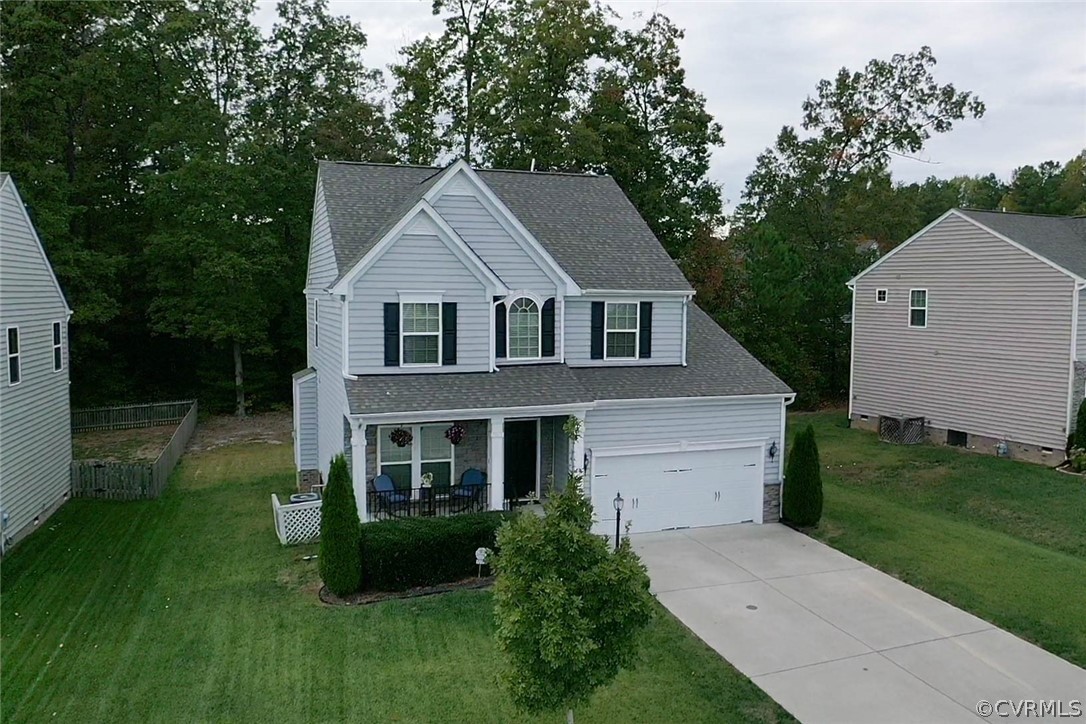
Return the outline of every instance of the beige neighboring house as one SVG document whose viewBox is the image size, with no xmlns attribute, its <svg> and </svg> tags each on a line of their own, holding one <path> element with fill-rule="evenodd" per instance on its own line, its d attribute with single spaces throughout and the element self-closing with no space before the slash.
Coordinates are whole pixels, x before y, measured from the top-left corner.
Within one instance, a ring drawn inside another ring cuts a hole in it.
<svg viewBox="0 0 1086 724">
<path fill-rule="evenodd" d="M 924 418 L 927 436 L 934 441 L 1056 465 L 1063 460 L 1066 441 L 1083 395 L 1086 376 L 1086 334 L 1082 296 L 1086 283 L 1086 217 L 1062 217 L 952 209 L 847 282 L 853 293 L 849 415 L 853 425 L 876 428 L 880 417 Z"/>
</svg>

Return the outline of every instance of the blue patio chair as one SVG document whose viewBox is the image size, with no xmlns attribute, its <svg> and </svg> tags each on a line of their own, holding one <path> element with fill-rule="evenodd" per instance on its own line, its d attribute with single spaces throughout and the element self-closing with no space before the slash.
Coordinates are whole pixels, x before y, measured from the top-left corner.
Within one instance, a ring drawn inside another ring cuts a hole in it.
<svg viewBox="0 0 1086 724">
<path fill-rule="evenodd" d="M 395 515 L 394 510 L 411 505 L 411 492 L 397 489 L 391 477 L 382 473 L 374 479 L 375 498 L 377 511 L 383 510 L 390 515 Z"/>
<path fill-rule="evenodd" d="M 454 486 L 451 491 L 451 498 L 459 503 L 458 512 L 471 508 L 472 509 L 485 502 L 483 498 L 485 492 L 486 474 L 478 469 L 470 468 L 462 474 L 459 486 Z"/>
</svg>

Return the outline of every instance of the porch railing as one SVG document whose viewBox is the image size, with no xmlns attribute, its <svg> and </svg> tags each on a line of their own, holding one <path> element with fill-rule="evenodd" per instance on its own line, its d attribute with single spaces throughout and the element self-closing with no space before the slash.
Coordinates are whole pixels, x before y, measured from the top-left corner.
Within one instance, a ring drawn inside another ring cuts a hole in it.
<svg viewBox="0 0 1086 724">
<path fill-rule="evenodd" d="M 382 491 L 370 490 L 367 494 L 368 510 L 371 518 L 375 520 L 390 518 L 423 517 L 437 517 L 484 511 L 489 508 L 490 494 L 490 484 L 468 485 L 440 486 L 397 489 L 393 491 Z"/>
</svg>

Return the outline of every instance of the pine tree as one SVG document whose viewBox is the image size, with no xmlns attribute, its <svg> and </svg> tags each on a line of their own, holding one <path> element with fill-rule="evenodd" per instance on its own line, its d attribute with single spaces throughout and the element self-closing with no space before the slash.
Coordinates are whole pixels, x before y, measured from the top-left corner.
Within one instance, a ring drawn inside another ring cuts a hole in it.
<svg viewBox="0 0 1086 724">
<path fill-rule="evenodd" d="M 323 500 L 320 536 L 319 567 L 320 574 L 328 590 L 341 597 L 355 592 L 361 587 L 360 526 L 352 484 L 346 461 L 342 454 L 333 459 Z"/>
<path fill-rule="evenodd" d="M 786 467 L 786 473 L 782 496 L 782 514 L 785 521 L 797 526 L 808 527 L 817 525 L 821 517 L 823 505 L 823 496 L 819 455 L 813 427 L 809 425 L 796 435 Z"/>
</svg>

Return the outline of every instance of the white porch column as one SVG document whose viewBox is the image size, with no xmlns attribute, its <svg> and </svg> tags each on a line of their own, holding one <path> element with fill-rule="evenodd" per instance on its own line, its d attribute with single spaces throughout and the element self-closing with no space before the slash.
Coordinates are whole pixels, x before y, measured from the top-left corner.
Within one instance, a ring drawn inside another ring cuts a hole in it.
<svg viewBox="0 0 1086 724">
<path fill-rule="evenodd" d="M 500 510 L 504 508 L 505 489 L 504 472 L 504 417 L 490 417 L 488 422 L 489 434 L 488 457 L 488 480 L 490 487 L 490 510 Z"/>
<path fill-rule="evenodd" d="M 571 472 L 577 472 L 581 474 L 585 474 L 585 435 L 586 431 L 585 426 L 585 411 L 577 411 L 570 416 L 577 418 L 579 424 L 580 434 L 576 440 L 572 442 L 571 451 Z M 584 484 L 587 486 L 587 479 Z"/>
<path fill-rule="evenodd" d="M 351 439 L 352 459 L 352 483 L 356 501 L 356 505 L 360 521 L 364 523 L 368 521 L 367 496 L 366 445 L 366 423 L 352 421 L 351 427 L 352 431 Z"/>
</svg>

